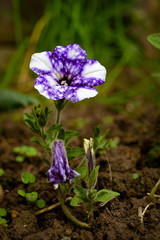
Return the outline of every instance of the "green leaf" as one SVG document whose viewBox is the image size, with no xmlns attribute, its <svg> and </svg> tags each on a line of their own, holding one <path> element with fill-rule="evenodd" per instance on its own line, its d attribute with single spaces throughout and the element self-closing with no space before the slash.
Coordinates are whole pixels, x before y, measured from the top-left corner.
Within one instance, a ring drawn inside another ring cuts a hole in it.
<svg viewBox="0 0 160 240">
<path fill-rule="evenodd" d="M 27 146 L 27 152 L 26 150 L 25 155 L 29 157 L 33 156 L 37 156 L 38 154 L 38 152 L 36 148 L 32 146 Z"/>
<path fill-rule="evenodd" d="M 36 156 L 38 153 L 35 147 L 31 146 L 24 145 L 22 146 L 17 146 L 13 148 L 13 152 L 23 155 L 30 157 L 32 156 Z"/>
<path fill-rule="evenodd" d="M 41 145 L 41 143 L 39 139 L 39 138 L 34 136 L 34 137 L 31 138 L 30 141 L 35 143 Z"/>
<path fill-rule="evenodd" d="M 74 193 L 80 198 L 84 200 L 87 198 L 86 190 L 82 187 L 79 185 L 78 184 L 74 190 Z"/>
<path fill-rule="evenodd" d="M 22 172 L 21 179 L 24 184 L 33 183 L 36 181 L 36 177 L 32 174 L 28 172 L 24 172 L 23 174 Z"/>
<path fill-rule="evenodd" d="M 24 156 L 18 156 L 20 155 L 16 156 L 15 160 L 17 161 L 15 162 L 20 162 L 18 163 L 24 162 Z"/>
<path fill-rule="evenodd" d="M 27 196 L 26 195 L 26 192 L 23 190 L 18 190 L 18 194 L 23 197 Z"/>
<path fill-rule="evenodd" d="M 96 201 L 101 202 L 106 202 L 115 197 L 119 196 L 120 194 L 116 192 L 104 189 L 101 190 L 97 192 Z"/>
<path fill-rule="evenodd" d="M 0 175 L 1 177 L 4 173 L 4 172 L 3 168 L 0 168 Z"/>
<path fill-rule="evenodd" d="M 77 180 L 76 182 L 86 177 L 86 176 L 88 172 L 88 169 L 85 165 L 84 167 L 80 167 L 75 169 L 75 171 L 76 171 L 81 175 L 77 177 L 74 179 Z M 74 181 L 74 180 L 73 179 L 73 181 Z"/>
<path fill-rule="evenodd" d="M 23 115 L 24 119 L 24 120 L 28 119 L 32 121 L 32 122 L 36 121 L 34 120 L 34 116 L 32 114 L 24 113 L 24 117 Z"/>
<path fill-rule="evenodd" d="M 7 223 L 6 225 L 7 221 L 7 220 L 1 217 L 0 218 L 0 224 L 3 226 L 7 226 Z"/>
<path fill-rule="evenodd" d="M 31 96 L 24 94 L 8 89 L 0 89 L 0 110 L 7 110 L 14 109 L 19 107 L 26 106 L 30 104 L 35 104 L 37 101 Z"/>
<path fill-rule="evenodd" d="M 84 155 L 84 149 L 82 148 L 77 147 L 73 148 L 71 148 L 67 147 L 66 149 L 67 153 L 67 157 L 69 161 L 72 159 L 73 159 L 80 156 Z"/>
<path fill-rule="evenodd" d="M 27 119 L 25 120 L 24 120 L 27 126 L 34 132 L 38 134 L 40 134 L 40 130 L 36 128 L 35 124 L 31 121 L 32 120 Z"/>
<path fill-rule="evenodd" d="M 95 151 L 98 147 L 98 138 L 95 138 L 93 144 L 93 148 Z"/>
<path fill-rule="evenodd" d="M 36 192 L 30 192 L 32 193 L 27 193 L 26 196 L 27 201 L 34 202 L 36 201 L 38 197 L 38 193 Z"/>
<path fill-rule="evenodd" d="M 109 148 L 113 148 L 117 147 L 117 146 L 119 142 L 120 141 L 116 140 L 109 139 L 108 142 L 108 146 Z"/>
<path fill-rule="evenodd" d="M 87 196 L 89 201 L 93 201 L 95 199 L 97 192 L 97 190 L 95 189 L 91 189 L 93 190 L 89 190 L 88 195 L 89 196 Z"/>
<path fill-rule="evenodd" d="M 91 188 L 95 187 L 97 180 L 98 175 L 98 171 L 100 167 L 99 165 L 95 168 L 94 168 L 88 178 L 88 184 L 89 188 Z"/>
<path fill-rule="evenodd" d="M 80 203 L 83 203 L 84 201 L 84 200 L 80 198 L 76 195 L 75 195 L 70 202 L 70 205 L 73 206 L 80 206 L 79 202 Z"/>
<path fill-rule="evenodd" d="M 94 135 L 94 139 L 97 138 L 99 138 L 101 134 L 101 131 L 102 127 L 100 125 L 96 127 Z"/>
<path fill-rule="evenodd" d="M 62 128 L 61 128 L 58 134 L 57 139 L 64 140 L 65 138 L 65 130 Z"/>
<path fill-rule="evenodd" d="M 23 155 L 24 153 L 24 147 L 18 146 L 17 146 L 13 148 L 13 152 L 16 153 Z"/>
<path fill-rule="evenodd" d="M 79 136 L 79 133 L 75 131 L 69 130 L 68 129 L 65 133 L 65 139 L 64 140 L 66 145 L 70 139 L 75 137 Z"/>
<path fill-rule="evenodd" d="M 39 158 L 47 164 L 47 165 L 51 166 L 51 164 L 45 157 L 41 157 Z"/>
<path fill-rule="evenodd" d="M 147 38 L 148 41 L 155 47 L 159 49 L 160 49 L 160 33 L 156 33 L 149 35 Z"/>
<path fill-rule="evenodd" d="M 51 143 L 50 144 L 52 143 L 55 138 L 56 137 L 53 137 L 50 133 L 46 132 L 46 138 L 50 141 L 47 141 Z"/>
<path fill-rule="evenodd" d="M 0 208 L 0 216 L 3 217 L 7 215 L 7 210 L 4 208 Z"/>
<path fill-rule="evenodd" d="M 53 124 L 47 131 L 47 133 L 53 133 L 51 132 L 58 133 L 62 127 L 62 124 Z"/>
<path fill-rule="evenodd" d="M 48 107 L 46 107 L 44 111 L 46 119 L 48 117 L 49 113 Z"/>
<path fill-rule="evenodd" d="M 51 156 L 51 148 L 50 147 L 46 147 L 44 148 L 45 152 L 48 152 Z"/>
<path fill-rule="evenodd" d="M 137 173 L 133 173 L 132 177 L 133 175 L 133 179 L 138 179 L 139 178 L 139 174 Z"/>
<path fill-rule="evenodd" d="M 37 199 L 35 203 L 38 208 L 44 208 L 46 206 L 46 202 L 42 199 L 39 199 L 38 201 Z"/>
<path fill-rule="evenodd" d="M 78 167 L 80 168 L 76 168 L 75 171 L 79 173 L 81 175 L 73 179 L 72 184 L 72 185 L 76 185 L 77 182 L 78 184 L 78 182 L 86 177 L 88 172 L 88 168 L 86 167 Z"/>
</svg>

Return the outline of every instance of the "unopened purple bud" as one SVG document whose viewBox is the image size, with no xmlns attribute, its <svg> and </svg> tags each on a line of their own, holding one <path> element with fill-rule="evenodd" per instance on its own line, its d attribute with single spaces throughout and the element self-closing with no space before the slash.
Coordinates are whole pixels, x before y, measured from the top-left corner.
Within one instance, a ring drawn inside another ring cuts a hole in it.
<svg viewBox="0 0 160 240">
<path fill-rule="evenodd" d="M 52 143 L 52 149 L 53 161 L 52 165 L 50 168 L 46 173 L 51 184 L 56 188 L 59 186 L 56 184 L 61 183 L 70 183 L 74 180 L 72 179 L 75 178 L 80 175 L 79 173 L 73 170 L 69 167 L 68 160 L 66 154 L 65 145 L 64 147 L 64 142 L 60 140 L 57 140 Z"/>
</svg>

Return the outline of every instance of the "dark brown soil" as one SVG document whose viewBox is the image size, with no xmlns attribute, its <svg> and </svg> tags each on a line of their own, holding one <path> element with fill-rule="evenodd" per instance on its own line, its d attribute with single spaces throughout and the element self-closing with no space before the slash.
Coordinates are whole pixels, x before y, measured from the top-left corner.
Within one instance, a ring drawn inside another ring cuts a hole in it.
<svg viewBox="0 0 160 240">
<path fill-rule="evenodd" d="M 1 113 L 0 160 L 0 168 L 5 169 L 5 173 L 0 179 L 1 184 L 5 192 L 5 196 L 0 206 L 7 209 L 8 228 L 0 227 L 0 239 L 7 240 L 13 239 L 18 240 L 22 239 L 27 240 L 57 240 L 61 239 L 66 240 L 108 240 L 140 240 L 160 240 L 160 210 L 159 206 L 160 202 L 157 197 L 155 204 L 148 208 L 145 215 L 143 225 L 140 221 L 138 214 L 138 207 L 145 208 L 150 201 L 147 195 L 160 177 L 160 156 L 151 158 L 151 148 L 160 142 L 160 123 L 155 107 L 148 105 L 142 109 L 130 109 L 126 108 L 122 113 L 117 113 L 105 105 L 90 101 L 86 104 L 68 105 L 64 111 L 62 117 L 62 122 L 66 129 L 74 129 L 80 131 L 80 137 L 71 141 L 70 145 L 75 146 L 82 146 L 83 138 L 93 136 L 94 130 L 96 125 L 102 124 L 104 130 L 109 128 L 111 137 L 119 140 L 119 145 L 105 154 L 97 157 L 97 164 L 101 165 L 98 182 L 98 189 L 102 188 L 111 189 L 120 193 L 119 197 L 112 200 L 102 207 L 97 205 L 95 208 L 94 219 L 91 229 L 88 230 L 78 227 L 67 219 L 60 207 L 38 216 L 34 214 L 39 208 L 29 205 L 22 197 L 17 194 L 18 189 L 23 189 L 24 185 L 21 182 L 21 173 L 28 171 L 34 174 L 37 178 L 37 182 L 31 185 L 31 191 L 37 191 L 42 198 L 46 200 L 47 206 L 57 202 L 56 195 L 56 191 L 46 182 L 45 173 L 48 169 L 47 165 L 40 160 L 40 156 L 44 156 L 43 150 L 39 148 L 39 156 L 25 159 L 24 163 L 17 163 L 12 148 L 24 144 L 29 145 L 33 145 L 30 141 L 32 134 L 25 125 L 22 120 L 15 120 L 19 118 L 19 109 L 13 112 Z M 74 215 L 81 220 L 88 222 L 88 215 L 83 208 L 70 208 Z M 113 122 L 105 122 L 106 117 L 112 117 Z M 76 166 L 79 160 L 72 160 L 72 166 Z M 138 173 L 139 177 L 136 179 L 132 178 L 134 173 Z M 160 194 L 159 188 L 155 194 Z M 24 111 L 29 112 L 30 108 Z M 83 120 L 83 124 L 78 123 Z M 24 110 L 21 111 L 22 117 Z M 77 121 L 76 117 L 81 119 Z M 109 172 L 109 164 L 111 168 Z"/>
</svg>

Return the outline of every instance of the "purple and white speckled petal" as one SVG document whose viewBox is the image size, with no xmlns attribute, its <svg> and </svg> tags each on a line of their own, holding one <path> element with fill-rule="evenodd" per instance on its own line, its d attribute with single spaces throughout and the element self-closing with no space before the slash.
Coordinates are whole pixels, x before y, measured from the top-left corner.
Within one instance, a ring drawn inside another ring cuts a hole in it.
<svg viewBox="0 0 160 240">
<path fill-rule="evenodd" d="M 81 77 L 77 78 L 74 78 L 76 79 L 72 81 L 71 86 L 76 87 L 91 87 L 99 85 L 104 83 L 104 82 L 101 78 L 89 77 L 90 78 L 83 77 L 79 78 Z"/>
<path fill-rule="evenodd" d="M 35 81 L 34 84 L 35 89 L 37 89 L 41 95 L 45 96 L 46 98 L 56 100 L 63 99 L 64 97 L 64 93 L 67 91 L 68 87 L 69 86 L 61 86 L 51 77 L 47 75 L 43 76 L 39 76 Z"/>
<path fill-rule="evenodd" d="M 52 65 L 48 56 L 48 54 L 52 54 L 52 52 L 44 51 L 45 52 L 37 53 L 33 54 L 31 58 L 30 67 L 30 69 L 34 72 L 39 75 L 52 74 L 53 68 L 52 70 Z"/>
<path fill-rule="evenodd" d="M 87 59 L 83 67 L 81 74 L 81 76 L 87 78 L 85 79 L 93 78 L 98 81 L 97 84 L 95 82 L 94 86 L 101 84 L 105 82 L 106 74 L 106 70 L 104 66 L 103 66 L 97 61 L 93 59 Z M 99 83 L 99 79 L 101 79 L 101 83 Z"/>
<path fill-rule="evenodd" d="M 64 93 L 64 97 L 68 100 L 72 102 L 77 102 L 83 100 L 83 99 L 92 97 L 96 96 L 98 92 L 95 88 L 83 87 L 68 87 L 68 88 L 65 94 Z"/>
<path fill-rule="evenodd" d="M 87 54 L 85 50 L 80 47 L 80 45 L 76 44 L 69 44 L 71 45 L 63 46 L 58 46 L 55 48 L 54 53 L 57 57 L 62 58 L 71 59 L 69 60 L 73 59 L 72 60 L 78 59 L 85 60 L 87 58 Z"/>
<path fill-rule="evenodd" d="M 80 174 L 73 170 L 69 167 L 65 149 L 64 142 L 60 140 L 57 140 L 52 143 L 52 148 L 53 160 L 52 165 L 50 168 L 46 173 L 51 184 L 57 188 L 57 184 L 60 183 L 70 183 L 74 180 L 72 179 L 75 178 L 80 175 Z"/>
</svg>

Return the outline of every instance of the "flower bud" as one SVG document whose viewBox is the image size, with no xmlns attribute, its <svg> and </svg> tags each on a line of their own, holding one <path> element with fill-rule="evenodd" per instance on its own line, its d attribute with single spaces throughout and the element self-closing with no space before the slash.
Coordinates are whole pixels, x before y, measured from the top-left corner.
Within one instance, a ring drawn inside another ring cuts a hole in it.
<svg viewBox="0 0 160 240">
<path fill-rule="evenodd" d="M 90 174 L 95 167 L 96 163 L 95 154 L 93 147 L 93 140 L 91 137 L 90 140 L 86 139 L 84 139 L 84 146 L 85 154 L 88 166 L 89 176 Z"/>
</svg>

